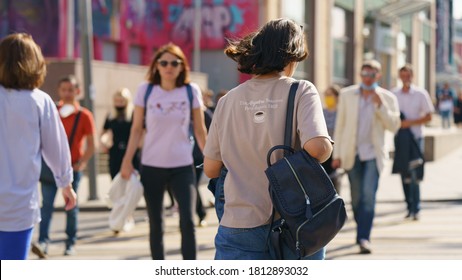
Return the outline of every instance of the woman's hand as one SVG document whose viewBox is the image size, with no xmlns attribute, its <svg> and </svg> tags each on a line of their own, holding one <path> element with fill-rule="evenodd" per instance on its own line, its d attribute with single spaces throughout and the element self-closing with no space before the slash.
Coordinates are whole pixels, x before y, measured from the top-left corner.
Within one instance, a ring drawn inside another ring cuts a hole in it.
<svg viewBox="0 0 462 280">
<path fill-rule="evenodd" d="M 123 179 L 128 180 L 130 179 L 130 177 L 134 170 L 133 164 L 132 164 L 131 160 L 126 160 L 124 157 L 124 159 L 121 166 L 120 173 Z"/>
<path fill-rule="evenodd" d="M 341 167 L 341 160 L 339 159 L 333 159 L 331 165 L 332 168 L 335 169 L 336 169 Z"/>
</svg>

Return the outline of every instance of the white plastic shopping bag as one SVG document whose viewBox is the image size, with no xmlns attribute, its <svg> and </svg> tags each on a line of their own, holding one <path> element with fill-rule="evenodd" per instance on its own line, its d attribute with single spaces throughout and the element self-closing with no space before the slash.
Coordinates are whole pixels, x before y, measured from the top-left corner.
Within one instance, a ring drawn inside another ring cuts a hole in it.
<svg viewBox="0 0 462 280">
<path fill-rule="evenodd" d="M 109 191 L 107 200 L 109 208 L 112 208 L 109 218 L 109 227 L 114 231 L 130 231 L 134 226 L 133 212 L 134 212 L 143 194 L 143 187 L 140 181 L 137 173 L 133 173 L 128 181 L 123 179 L 119 172 L 113 180 Z"/>
</svg>

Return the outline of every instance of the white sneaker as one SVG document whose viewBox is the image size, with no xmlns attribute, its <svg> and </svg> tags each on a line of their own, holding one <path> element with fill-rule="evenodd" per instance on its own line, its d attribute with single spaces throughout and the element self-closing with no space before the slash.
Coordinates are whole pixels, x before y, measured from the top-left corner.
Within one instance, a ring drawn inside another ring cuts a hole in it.
<svg viewBox="0 0 462 280">
<path fill-rule="evenodd" d="M 47 258 L 48 244 L 44 242 L 41 242 L 37 243 L 32 243 L 31 249 L 33 253 L 39 257 L 41 259 L 45 259 Z"/>
<path fill-rule="evenodd" d="M 370 254 L 372 253 L 370 243 L 369 241 L 365 239 L 361 239 L 359 242 L 360 252 L 360 254 Z"/>
</svg>

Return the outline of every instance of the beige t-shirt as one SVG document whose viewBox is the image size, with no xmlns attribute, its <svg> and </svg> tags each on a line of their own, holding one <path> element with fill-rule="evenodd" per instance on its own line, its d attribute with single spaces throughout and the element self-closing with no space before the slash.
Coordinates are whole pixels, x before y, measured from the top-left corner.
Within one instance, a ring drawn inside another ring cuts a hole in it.
<svg viewBox="0 0 462 280">
<path fill-rule="evenodd" d="M 278 77 L 265 79 L 251 79 L 233 89 L 220 100 L 215 111 L 204 151 L 206 157 L 223 162 L 228 171 L 224 186 L 225 200 L 224 214 L 220 225 L 235 228 L 252 228 L 268 223 L 272 213 L 272 205 L 268 189 L 268 181 L 264 171 L 267 167 L 266 159 L 268 150 L 273 146 L 283 144 L 288 95 L 291 83 L 296 80 L 288 77 Z M 315 137 L 324 137 L 329 138 L 322 110 L 321 100 L 315 86 L 310 82 L 301 80 L 295 99 L 293 142 L 303 143 Z M 272 155 L 272 162 L 282 158 L 282 151 Z M 295 127 L 297 132 L 295 136 Z"/>
</svg>

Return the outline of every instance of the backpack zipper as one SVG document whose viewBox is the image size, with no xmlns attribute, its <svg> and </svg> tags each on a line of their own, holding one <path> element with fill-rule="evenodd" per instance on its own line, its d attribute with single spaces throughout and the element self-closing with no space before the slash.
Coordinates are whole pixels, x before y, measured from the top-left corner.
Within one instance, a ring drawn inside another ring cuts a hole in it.
<svg viewBox="0 0 462 280">
<path fill-rule="evenodd" d="M 293 168 L 291 164 L 287 159 L 285 156 L 284 159 L 287 163 L 292 171 L 298 183 L 300 188 L 304 194 L 305 199 L 307 207 L 310 207 L 310 200 L 297 174 Z"/>
<path fill-rule="evenodd" d="M 296 250 L 299 251 L 300 249 L 299 232 L 302 227 L 311 220 L 313 219 L 325 209 L 329 206 L 334 202 L 340 198 L 338 195 L 335 195 L 332 200 L 316 213 L 312 216 L 312 218 L 307 220 L 300 225 L 297 229 L 296 234 Z"/>
</svg>

